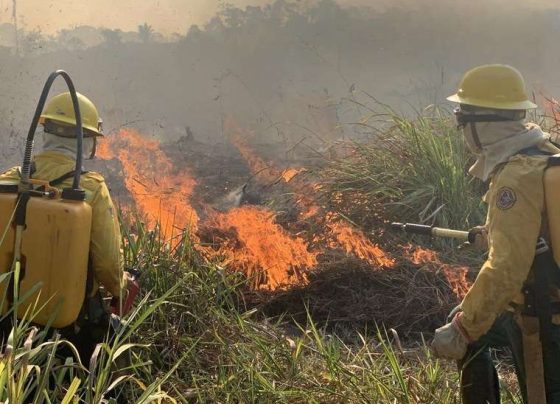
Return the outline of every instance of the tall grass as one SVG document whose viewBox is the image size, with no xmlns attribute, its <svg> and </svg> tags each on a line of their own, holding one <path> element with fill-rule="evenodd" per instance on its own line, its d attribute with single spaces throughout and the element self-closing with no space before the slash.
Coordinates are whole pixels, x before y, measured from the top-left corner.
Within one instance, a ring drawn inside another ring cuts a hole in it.
<svg viewBox="0 0 560 404">
<path fill-rule="evenodd" d="M 102 343 L 97 346 L 90 363 L 82 363 L 76 350 L 68 341 L 63 340 L 56 330 L 35 326 L 31 321 L 34 313 L 29 313 L 20 319 L 14 319 L 13 327 L 4 345 L 3 353 L 0 363 L 0 402 L 33 403 L 55 402 L 72 403 L 77 402 L 98 403 L 119 397 L 127 401 L 132 399 L 136 402 L 148 402 L 169 396 L 158 391 L 161 385 L 169 376 L 141 378 L 146 371 L 147 362 L 143 362 L 133 353 L 142 346 L 131 342 L 131 336 L 138 330 L 140 325 L 163 303 L 167 295 L 163 295 L 148 304 L 142 305 L 127 318 L 116 332 L 113 340 Z M 3 318 L 13 316 L 11 310 Z"/>
<path fill-rule="evenodd" d="M 317 327 L 309 316 L 305 325 L 289 326 L 280 321 L 272 322 L 262 316 L 258 309 L 245 308 L 242 295 L 248 281 L 238 274 L 206 263 L 193 248 L 187 236 L 171 250 L 152 233 L 137 228 L 137 235 L 128 234 L 140 251 L 159 251 L 155 254 L 135 256 L 144 271 L 143 284 L 155 297 L 166 293 L 181 277 L 183 281 L 140 327 L 136 337 L 138 341 L 150 347 L 151 375 L 143 373 L 145 379 L 174 370 L 161 388 L 180 402 L 250 403 L 256 402 L 317 403 L 458 403 L 458 374 L 452 364 L 435 360 L 422 342 L 405 351 L 382 331 L 362 332 L 349 330 L 346 335 L 354 333 L 354 343 L 349 343 Z"/>
<path fill-rule="evenodd" d="M 390 110 L 383 116 L 389 125 L 385 130 L 372 132 L 370 143 L 353 143 L 354 156 L 332 161 L 324 171 L 324 178 L 328 186 L 328 191 L 351 195 L 357 193 L 365 196 L 369 204 L 380 206 L 385 210 L 387 218 L 392 220 L 417 222 L 461 229 L 465 229 L 484 222 L 484 209 L 481 203 L 482 185 L 479 181 L 467 175 L 467 170 L 472 161 L 461 135 L 457 130 L 451 116 L 443 111 L 433 109 L 412 119 L 400 115 Z"/>
<path fill-rule="evenodd" d="M 115 402 L 118 397 L 124 402 L 189 402 L 236 403 L 269 402 L 304 403 L 458 403 L 458 375 L 452 364 L 435 360 L 423 343 L 405 350 L 381 329 L 370 332 L 347 331 L 346 336 L 354 333 L 354 342 L 350 343 L 317 327 L 310 317 L 305 325 L 289 326 L 263 318 L 258 309 L 244 308 L 242 296 L 247 281 L 239 274 L 208 264 L 197 252 L 187 234 L 183 234 L 180 242 L 172 245 L 161 240 L 157 231 L 148 231 L 139 219 L 131 226 L 124 226 L 126 264 L 136 266 L 142 273 L 143 295 L 134 312 L 127 316 L 113 341 L 99 345 L 91 363 L 83 364 L 74 356 L 59 358 L 55 353 L 69 344 L 54 333 L 35 328 L 28 320 L 19 321 L 0 362 L 0 401 L 46 403 L 54 402 L 73 403 Z"/>
</svg>

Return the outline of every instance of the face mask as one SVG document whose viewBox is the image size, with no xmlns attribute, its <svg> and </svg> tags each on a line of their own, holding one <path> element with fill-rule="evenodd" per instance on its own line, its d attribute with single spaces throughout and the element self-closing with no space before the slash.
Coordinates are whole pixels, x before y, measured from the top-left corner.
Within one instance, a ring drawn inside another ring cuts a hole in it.
<svg viewBox="0 0 560 404">
<path fill-rule="evenodd" d="M 43 150 L 48 151 L 54 151 L 62 153 L 74 159 L 76 157 L 77 145 L 76 139 L 58 136 L 44 131 L 43 136 Z M 90 160 L 95 154 L 96 139 L 92 137 L 87 137 L 83 139 L 82 148 L 83 157 Z"/>
<path fill-rule="evenodd" d="M 482 152 L 482 148 L 476 127 L 477 124 L 471 122 L 470 124 L 463 126 L 462 129 L 465 141 L 468 148 L 473 154 L 478 155 Z"/>
<path fill-rule="evenodd" d="M 500 123 L 509 124 L 507 123 L 518 121 L 525 118 L 525 110 L 496 110 L 474 107 L 467 105 L 461 105 L 453 110 L 457 123 L 457 127 L 463 130 L 463 132 L 467 146 L 473 154 L 478 155 L 483 151 L 480 133 L 481 130 L 487 130 L 489 126 L 495 123 L 500 127 Z M 484 125 L 481 129 L 480 125 Z"/>
</svg>

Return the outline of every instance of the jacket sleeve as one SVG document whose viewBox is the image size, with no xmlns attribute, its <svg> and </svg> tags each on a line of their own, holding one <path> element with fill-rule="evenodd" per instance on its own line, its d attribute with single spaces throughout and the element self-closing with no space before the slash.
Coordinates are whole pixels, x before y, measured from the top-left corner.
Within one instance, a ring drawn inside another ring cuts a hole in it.
<svg viewBox="0 0 560 404">
<path fill-rule="evenodd" d="M 465 297 L 462 303 L 463 314 L 460 321 L 472 340 L 476 340 L 486 333 L 491 327 L 497 316 L 502 313 L 521 291 L 524 282 L 528 277 L 534 257 L 536 242 L 540 234 L 542 212 L 544 205 L 543 170 L 531 168 L 528 159 L 508 163 L 496 176 L 491 185 L 487 196 L 488 208 L 487 224 L 488 228 L 489 255 L 470 290 Z"/>
<path fill-rule="evenodd" d="M 110 293 L 114 296 L 120 296 L 125 289 L 126 284 L 123 274 L 123 259 L 121 249 L 121 235 L 120 228 L 116 212 L 110 196 L 109 192 L 105 183 L 101 182 L 98 190 L 95 194 L 91 202 L 92 210 L 92 224 L 90 248 L 94 276 L 106 289 Z"/>
<path fill-rule="evenodd" d="M 18 181 L 19 183 L 20 176 L 19 171 L 19 167 L 14 167 L 0 174 L 0 180 L 10 180 Z"/>
</svg>

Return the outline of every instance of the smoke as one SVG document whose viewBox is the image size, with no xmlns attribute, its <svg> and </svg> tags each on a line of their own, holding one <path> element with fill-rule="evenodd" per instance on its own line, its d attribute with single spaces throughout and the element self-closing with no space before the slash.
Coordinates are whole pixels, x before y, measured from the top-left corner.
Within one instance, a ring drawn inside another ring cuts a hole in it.
<svg viewBox="0 0 560 404">
<path fill-rule="evenodd" d="M 261 7 L 221 7 L 219 2 L 189 1 L 190 14 L 185 11 L 185 1 L 175 0 L 134 2 L 144 15 L 136 15 L 129 0 L 110 6 L 102 0 L 82 13 L 87 24 L 51 35 L 65 24 L 77 23 L 73 19 L 82 10 L 83 2 L 59 0 L 40 2 L 17 2 L 20 23 L 19 57 L 14 51 L 13 25 L 0 25 L 0 89 L 0 129 L 9 139 L 0 149 L 7 163 L 20 158 L 13 151 L 13 139 L 24 136 L 44 81 L 51 70 L 62 68 L 70 72 L 78 88 L 98 105 L 108 130 L 132 126 L 163 140 L 175 140 L 185 135 L 185 127 L 192 128 L 191 135 L 198 143 L 224 141 L 223 122 L 231 115 L 253 130 L 255 142 L 282 144 L 286 158 L 301 148 L 310 152 L 328 150 L 333 141 L 343 136 L 368 137 L 367 126 L 349 125 L 373 114 L 360 103 L 372 104 L 374 98 L 399 109 L 420 109 L 429 104 L 442 104 L 447 95 L 454 91 L 462 73 L 474 65 L 493 62 L 513 64 L 524 73 L 531 89 L 554 91 L 560 83 L 556 70 L 560 57 L 554 50 L 560 29 L 559 8 L 546 9 L 547 1 L 531 2 L 530 8 L 497 7 L 503 0 L 455 2 L 453 7 L 433 6 L 448 3 L 441 0 L 426 0 L 414 3 L 397 2 L 411 7 L 391 7 L 388 1 L 374 2 L 375 8 L 355 8 L 369 2 L 357 0 L 337 2 L 330 0 L 304 2 L 279 0 Z M 172 10 L 181 34 L 172 38 L 161 38 L 159 25 L 169 21 L 152 9 L 159 3 L 160 14 Z M 95 27 L 102 19 L 106 24 L 124 13 L 128 14 L 114 30 Z M 30 22 L 39 13 L 49 28 L 34 30 Z M 4 0 L 0 9 L 9 11 L 13 1 Z M 427 8 L 418 12 L 420 2 Z M 247 0 L 239 5 L 256 4 Z"/>
<path fill-rule="evenodd" d="M 219 0 L 121 0 L 117 2 L 110 0 L 97 0 L 93 6 L 91 1 L 81 0 L 30 0 L 20 3 L 16 14 L 16 0 L 11 6 L 0 4 L 0 8 L 4 8 L 8 11 L 7 15 L 14 14 L 30 29 L 38 29 L 49 34 L 54 34 L 61 29 L 70 29 L 77 26 L 84 25 L 124 30 L 134 30 L 138 24 L 146 21 L 158 31 L 168 35 L 175 33 L 184 33 L 188 26 L 192 24 L 203 24 L 218 12 L 223 3 Z M 238 0 L 229 3 L 239 7 L 265 5 L 267 0 Z M 0 23 L 9 22 L 7 18 L 2 17 L 3 13 L 0 13 Z"/>
<path fill-rule="evenodd" d="M 225 3 L 221 0 L 121 0 L 117 2 L 110 0 L 97 0 L 94 5 L 89 0 L 28 0 L 18 5 L 17 16 L 30 30 L 38 29 L 49 34 L 54 34 L 62 29 L 69 29 L 82 25 L 111 28 L 126 31 L 135 29 L 138 24 L 147 22 L 159 32 L 168 35 L 175 33 L 183 34 L 190 24 L 206 24 L 226 3 L 241 8 L 249 6 L 266 6 L 271 0 L 232 0 Z M 450 2 L 445 0 L 337 0 L 342 7 L 366 7 L 378 10 L 385 10 L 395 6 L 421 11 L 431 7 L 450 7 Z M 0 24 L 7 22 L 10 15 L 15 14 L 16 0 L 10 7 L 5 0 L 0 5 L 0 10 L 5 9 L 5 13 L 0 12 Z M 556 6 L 555 0 L 534 0 L 529 3 L 531 8 Z M 295 2 L 302 7 L 320 3 L 320 0 L 299 0 Z M 494 0 L 492 6 L 510 8 L 509 0 Z M 463 0 L 463 5 L 480 3 L 485 0 Z M 469 18 L 475 14 L 468 12 L 470 7 L 466 7 L 467 13 L 464 18 Z M 461 2 L 453 2 L 453 7 L 461 7 Z M 517 8 L 524 6 L 516 4 Z"/>
</svg>

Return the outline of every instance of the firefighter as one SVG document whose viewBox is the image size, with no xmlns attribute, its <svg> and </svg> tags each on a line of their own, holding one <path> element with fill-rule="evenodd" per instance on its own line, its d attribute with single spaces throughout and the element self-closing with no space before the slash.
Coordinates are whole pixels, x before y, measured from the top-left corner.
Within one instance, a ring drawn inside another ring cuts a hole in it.
<svg viewBox="0 0 560 404">
<path fill-rule="evenodd" d="M 525 123 L 526 111 L 538 107 L 528 99 L 523 78 L 517 70 L 507 65 L 483 65 L 468 71 L 463 77 L 458 92 L 447 99 L 460 105 L 455 110 L 458 125 L 462 130 L 466 144 L 477 159 L 468 172 L 483 181 L 489 181 L 489 189 L 483 199 L 488 206 L 487 220 L 482 235 L 487 237 L 488 257 L 471 288 L 460 305 L 451 315 L 448 324 L 436 330 L 432 348 L 438 358 L 457 360 L 462 371 L 461 390 L 464 403 L 500 403 L 498 377 L 488 348 L 507 347 L 511 350 L 523 400 L 528 401 L 527 384 L 532 367 L 524 359 L 524 331 L 522 319 L 529 303 L 522 292 L 533 286 L 536 271 L 550 270 L 533 266 L 537 239 L 547 236 L 544 197 L 543 175 L 550 156 L 560 152 L 550 141 L 550 136 L 534 123 Z M 547 404 L 560 403 L 560 316 L 554 314 L 542 346 L 541 366 L 544 371 Z M 550 300 L 559 300 L 558 285 L 554 285 Z M 547 290 L 537 291 L 548 297 Z M 555 264 L 552 270 L 559 271 Z"/>
<path fill-rule="evenodd" d="M 80 315 L 76 323 L 60 331 L 63 336 L 75 345 L 84 364 L 88 364 L 96 344 L 104 340 L 109 329 L 110 315 L 103 302 L 99 290 L 100 285 L 113 296 L 123 300 L 126 296 L 128 289 L 134 282 L 129 282 L 129 276 L 123 270 L 123 258 L 121 248 L 121 234 L 116 212 L 103 177 L 99 173 L 83 171 L 80 184 L 86 193 L 86 202 L 92 206 L 92 218 L 86 298 Z M 76 121 L 70 93 L 63 93 L 53 97 L 49 101 L 40 118 L 43 129 L 43 151 L 33 157 L 31 178 L 48 181 L 54 186 L 61 189 L 71 186 L 77 150 L 75 129 Z M 103 137 L 101 123 L 98 112 L 94 104 L 85 96 L 78 94 L 79 105 L 82 117 L 84 134 L 83 147 L 85 157 L 94 158 L 97 139 Z M 0 176 L 0 180 L 20 180 L 20 167 L 15 167 Z"/>
</svg>

